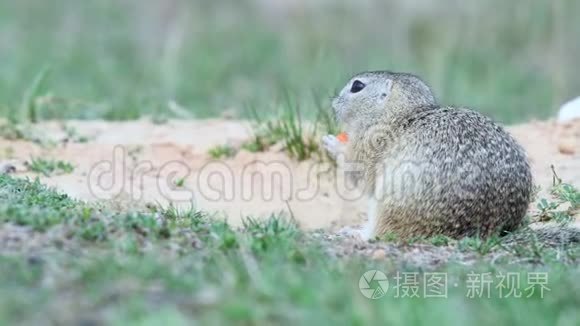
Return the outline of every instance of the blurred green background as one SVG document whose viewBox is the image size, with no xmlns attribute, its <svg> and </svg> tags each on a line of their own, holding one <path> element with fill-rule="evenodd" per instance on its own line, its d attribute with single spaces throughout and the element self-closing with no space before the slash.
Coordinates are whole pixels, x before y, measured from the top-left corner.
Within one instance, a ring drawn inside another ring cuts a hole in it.
<svg viewBox="0 0 580 326">
<path fill-rule="evenodd" d="M 224 112 L 244 117 L 248 109 L 272 113 L 283 93 L 290 93 L 304 112 L 314 111 L 316 102 L 326 105 L 328 98 L 354 73 L 364 70 L 385 69 L 417 73 L 431 84 L 442 103 L 472 106 L 506 123 L 552 116 L 562 102 L 580 93 L 580 75 L 576 70 L 580 56 L 580 1 L 546 0 L 485 1 L 433 0 L 391 1 L 369 0 L 354 1 L 260 0 L 237 1 L 135 0 L 0 0 L 0 115 L 17 120 L 76 118 L 132 119 L 144 116 L 167 118 L 218 116 Z"/>
</svg>

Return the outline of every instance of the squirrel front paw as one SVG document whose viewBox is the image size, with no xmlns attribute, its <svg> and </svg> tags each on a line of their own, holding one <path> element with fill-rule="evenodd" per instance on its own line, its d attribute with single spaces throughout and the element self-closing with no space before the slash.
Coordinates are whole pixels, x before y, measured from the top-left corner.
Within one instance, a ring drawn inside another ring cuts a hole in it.
<svg viewBox="0 0 580 326">
<path fill-rule="evenodd" d="M 327 152 L 333 159 L 337 158 L 338 154 L 342 152 L 343 145 L 338 139 L 335 135 L 327 135 L 322 137 L 322 144 L 324 148 Z"/>
</svg>

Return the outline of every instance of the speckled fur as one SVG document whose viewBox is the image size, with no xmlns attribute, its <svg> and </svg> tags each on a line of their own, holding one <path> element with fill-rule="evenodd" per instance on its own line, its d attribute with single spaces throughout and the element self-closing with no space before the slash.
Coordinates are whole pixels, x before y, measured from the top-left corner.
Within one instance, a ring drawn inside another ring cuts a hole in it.
<svg viewBox="0 0 580 326">
<path fill-rule="evenodd" d="M 531 200 L 532 188 L 532 177 L 529 164 L 524 150 L 502 127 L 480 113 L 464 108 L 457 108 L 438 105 L 430 89 L 424 82 L 414 75 L 381 71 L 363 73 L 353 77 L 333 102 L 335 113 L 349 135 L 349 142 L 346 149 L 346 160 L 363 163 L 361 181 L 368 194 L 378 199 L 378 212 L 373 237 L 393 232 L 403 239 L 419 236 L 445 235 L 455 238 L 478 235 L 483 237 L 516 229 L 521 223 Z M 367 85 L 360 93 L 350 94 L 350 86 L 357 78 Z"/>
</svg>

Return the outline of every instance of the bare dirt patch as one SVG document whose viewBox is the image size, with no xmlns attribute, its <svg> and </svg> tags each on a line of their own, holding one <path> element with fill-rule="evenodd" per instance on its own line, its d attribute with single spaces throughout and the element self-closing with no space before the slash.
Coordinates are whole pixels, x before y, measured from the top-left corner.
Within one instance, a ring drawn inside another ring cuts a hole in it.
<svg viewBox="0 0 580 326">
<path fill-rule="evenodd" d="M 83 121 L 50 122 L 34 125 L 29 132 L 39 135 L 44 145 L 33 141 L 0 139 L 0 162 L 15 167 L 15 176 L 37 178 L 44 183 L 55 187 L 78 199 L 103 202 L 122 210 L 133 209 L 150 205 L 174 205 L 180 209 L 186 209 L 193 205 L 198 209 L 215 212 L 236 226 L 245 216 L 266 217 L 273 213 L 285 212 L 293 216 L 304 229 L 329 228 L 360 222 L 364 217 L 364 202 L 357 190 L 345 189 L 343 179 L 335 180 L 331 164 L 312 160 L 299 162 L 289 158 L 283 151 L 275 149 L 262 153 L 252 153 L 241 149 L 234 157 L 214 161 L 208 154 L 208 150 L 218 145 L 229 145 L 237 147 L 253 135 L 250 126 L 246 121 L 214 120 L 198 121 L 172 121 L 162 124 L 155 124 L 147 120 L 123 122 Z M 542 187 L 541 196 L 545 196 L 552 182 L 551 164 L 565 182 L 580 186 L 580 122 L 559 125 L 554 122 L 532 122 L 509 127 L 509 131 L 523 144 L 530 156 L 536 183 Z M 74 164 L 74 172 L 67 174 L 44 175 L 31 172 L 26 163 L 33 158 L 60 160 Z"/>
</svg>

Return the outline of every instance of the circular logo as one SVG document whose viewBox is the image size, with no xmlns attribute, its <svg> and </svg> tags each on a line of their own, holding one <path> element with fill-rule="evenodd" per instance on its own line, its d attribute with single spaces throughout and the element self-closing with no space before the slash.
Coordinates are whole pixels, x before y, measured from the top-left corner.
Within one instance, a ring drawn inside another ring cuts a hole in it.
<svg viewBox="0 0 580 326">
<path fill-rule="evenodd" d="M 361 292 L 366 298 L 373 299 L 379 299 L 383 297 L 386 293 L 389 287 L 389 283 L 387 277 L 383 272 L 376 270 L 369 270 L 362 275 L 359 280 L 359 288 Z"/>
</svg>

